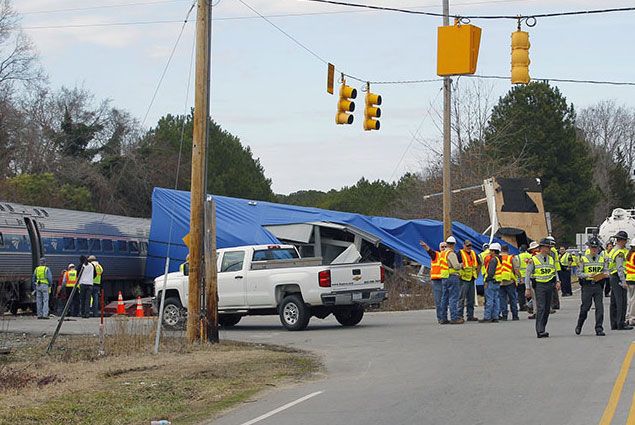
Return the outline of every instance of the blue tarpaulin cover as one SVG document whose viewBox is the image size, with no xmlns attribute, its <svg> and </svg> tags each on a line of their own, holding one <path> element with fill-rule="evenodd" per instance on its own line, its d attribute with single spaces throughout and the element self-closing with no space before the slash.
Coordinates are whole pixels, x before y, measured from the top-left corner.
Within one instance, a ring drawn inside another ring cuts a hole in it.
<svg viewBox="0 0 635 425">
<path fill-rule="evenodd" d="M 400 254 L 426 266 L 430 266 L 430 256 L 418 245 L 421 239 L 435 249 L 443 239 L 443 224 L 439 221 L 426 219 L 416 220 L 405 220 L 393 218 L 364 216 L 360 214 L 332 211 L 314 208 L 280 204 L 219 196 L 213 196 L 216 203 L 217 247 L 224 248 L 247 245 L 279 243 L 277 239 L 262 226 L 270 225 L 291 224 L 323 221 L 353 226 L 378 238 L 382 244 Z M 146 272 L 147 277 L 152 278 L 163 274 L 169 245 L 170 271 L 176 271 L 180 263 L 184 261 L 188 251 L 182 239 L 189 232 L 190 212 L 190 192 L 169 189 L 154 188 L 152 200 L 152 215 Z M 460 249 L 463 241 L 469 239 L 477 252 L 481 251 L 482 244 L 489 241 L 488 237 L 459 222 L 454 222 L 452 230 Z M 510 246 L 510 252 L 517 253 L 516 249 Z"/>
</svg>

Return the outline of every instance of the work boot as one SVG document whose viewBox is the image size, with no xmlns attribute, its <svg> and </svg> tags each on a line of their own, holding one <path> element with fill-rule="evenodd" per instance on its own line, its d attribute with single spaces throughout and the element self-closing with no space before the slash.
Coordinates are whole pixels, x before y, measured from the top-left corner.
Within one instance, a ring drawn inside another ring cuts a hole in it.
<svg viewBox="0 0 635 425">
<path fill-rule="evenodd" d="M 576 335 L 580 335 L 581 333 L 582 327 L 579 325 L 577 325 L 575 329 L 575 331 Z"/>
<path fill-rule="evenodd" d="M 450 321 L 446 319 L 438 322 L 440 323 L 438 324 L 445 325 L 450 323 Z"/>
<path fill-rule="evenodd" d="M 515 316 L 511 319 L 514 321 L 518 321 L 519 319 L 519 317 L 517 316 Z"/>
<path fill-rule="evenodd" d="M 477 321 L 480 323 L 490 323 L 493 321 L 490 319 L 482 319 Z"/>
<path fill-rule="evenodd" d="M 467 319 L 468 323 L 470 321 L 474 321 L 478 322 L 479 320 L 478 318 L 474 317 L 468 317 Z"/>
<path fill-rule="evenodd" d="M 455 320 L 450 321 L 450 324 L 461 324 L 465 323 L 464 319 L 460 318 Z"/>
<path fill-rule="evenodd" d="M 535 314 L 530 314 L 528 317 L 528 319 L 532 320 L 535 319 L 536 315 L 535 317 Z"/>
<path fill-rule="evenodd" d="M 494 323 L 499 323 L 499 320 L 497 319 L 492 319 L 491 322 Z"/>
<path fill-rule="evenodd" d="M 600 331 L 596 331 L 596 336 L 606 336 L 606 335 L 603 330 L 598 330 Z"/>
<path fill-rule="evenodd" d="M 506 315 L 504 316 L 500 316 L 499 319 L 503 321 L 507 321 L 508 319 Z"/>
</svg>

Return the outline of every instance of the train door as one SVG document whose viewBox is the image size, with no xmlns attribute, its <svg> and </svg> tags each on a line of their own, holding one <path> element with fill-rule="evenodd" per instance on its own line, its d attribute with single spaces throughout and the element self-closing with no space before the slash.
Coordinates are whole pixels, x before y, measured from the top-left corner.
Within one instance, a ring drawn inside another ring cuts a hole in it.
<svg viewBox="0 0 635 425">
<path fill-rule="evenodd" d="M 35 269 L 39 264 L 40 258 L 44 255 L 41 237 L 38 226 L 36 221 L 28 217 L 23 218 L 28 232 L 31 248 L 32 269 Z"/>
</svg>

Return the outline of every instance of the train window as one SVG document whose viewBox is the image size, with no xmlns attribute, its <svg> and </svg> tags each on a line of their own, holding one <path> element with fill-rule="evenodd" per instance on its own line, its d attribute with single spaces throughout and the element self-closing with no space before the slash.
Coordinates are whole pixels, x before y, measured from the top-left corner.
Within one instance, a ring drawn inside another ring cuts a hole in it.
<svg viewBox="0 0 635 425">
<path fill-rule="evenodd" d="M 4 206 L 3 208 L 1 204 L 0 207 L 0 211 L 5 211 L 5 210 Z"/>
<path fill-rule="evenodd" d="M 15 211 L 11 205 L 7 204 L 5 204 L 5 205 L 10 212 L 14 212 Z"/>
<path fill-rule="evenodd" d="M 142 255 L 146 255 L 148 250 L 148 246 L 147 242 L 141 242 L 140 245 L 140 251 Z"/>
<path fill-rule="evenodd" d="M 108 239 L 101 241 L 103 251 L 108 252 L 113 252 L 113 241 Z"/>
<path fill-rule="evenodd" d="M 43 209 L 41 210 L 43 214 L 45 217 L 49 217 L 49 215 L 47 211 Z"/>
<path fill-rule="evenodd" d="M 41 214 L 41 212 L 36 208 L 34 208 L 34 213 L 35 211 L 36 215 L 40 216 Z"/>
<path fill-rule="evenodd" d="M 101 240 L 99 239 L 89 239 L 89 250 L 91 253 L 94 252 L 101 251 Z"/>
<path fill-rule="evenodd" d="M 76 239 L 72 238 L 65 237 L 64 239 L 63 237 L 64 245 L 64 250 L 75 250 L 76 248 L 75 244 L 75 240 Z"/>
<path fill-rule="evenodd" d="M 79 251 L 86 252 L 88 249 L 88 240 L 84 238 L 78 238 L 77 241 L 77 247 Z"/>
<path fill-rule="evenodd" d="M 117 243 L 118 251 L 121 252 L 128 252 L 128 245 L 127 241 L 119 240 Z"/>
<path fill-rule="evenodd" d="M 139 251 L 139 247 L 138 242 L 134 241 L 130 241 L 129 244 L 130 252 L 134 253 L 138 253 Z"/>
<path fill-rule="evenodd" d="M 2 232 L 0 232 L 0 247 L 4 247 L 4 241 Z"/>
</svg>

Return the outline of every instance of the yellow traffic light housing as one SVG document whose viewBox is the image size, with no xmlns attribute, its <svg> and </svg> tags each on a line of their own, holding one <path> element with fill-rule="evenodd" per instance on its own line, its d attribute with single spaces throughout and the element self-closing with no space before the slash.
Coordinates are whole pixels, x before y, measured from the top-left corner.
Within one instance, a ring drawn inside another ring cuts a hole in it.
<svg viewBox="0 0 635 425">
<path fill-rule="evenodd" d="M 357 98 L 357 90 L 354 88 L 346 85 L 345 79 L 342 79 L 342 84 L 340 88 L 339 94 L 338 107 L 338 111 L 336 115 L 336 124 L 340 125 L 343 124 L 353 124 L 354 116 L 349 112 L 353 112 L 355 109 L 355 103 L 351 100 Z"/>
<path fill-rule="evenodd" d="M 381 95 L 375 94 L 370 92 L 370 86 L 368 83 L 367 88 L 367 92 L 365 97 L 365 101 L 364 122 L 363 126 L 365 131 L 378 130 L 380 129 L 380 123 L 377 118 L 381 118 L 381 110 L 378 106 L 382 105 L 382 99 Z"/>
<path fill-rule="evenodd" d="M 438 27 L 437 50 L 437 75 L 441 76 L 462 75 L 470 75 L 476 72 L 481 35 L 481 28 L 468 24 L 462 25 L 456 20 L 455 25 Z"/>
<path fill-rule="evenodd" d="M 529 68 L 530 61 L 529 56 L 529 51 L 530 45 L 528 32 L 522 31 L 519 29 L 511 34 L 511 43 L 512 47 L 511 58 L 511 80 L 512 84 L 526 84 L 530 83 Z"/>
</svg>

